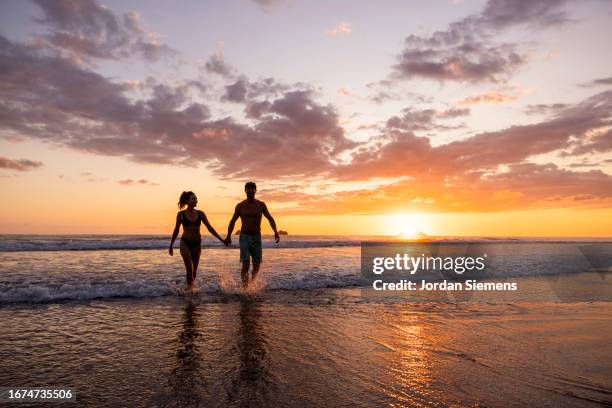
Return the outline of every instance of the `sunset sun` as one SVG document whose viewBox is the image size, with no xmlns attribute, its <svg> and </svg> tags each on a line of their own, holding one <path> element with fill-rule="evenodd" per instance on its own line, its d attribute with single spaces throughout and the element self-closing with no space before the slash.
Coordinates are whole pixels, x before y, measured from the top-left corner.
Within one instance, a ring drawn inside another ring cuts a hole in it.
<svg viewBox="0 0 612 408">
<path fill-rule="evenodd" d="M 395 214 L 388 217 L 388 232 L 390 235 L 397 236 L 403 239 L 413 239 L 422 237 L 424 234 L 428 234 L 430 231 L 428 224 L 428 219 L 426 215 L 422 214 Z"/>
</svg>

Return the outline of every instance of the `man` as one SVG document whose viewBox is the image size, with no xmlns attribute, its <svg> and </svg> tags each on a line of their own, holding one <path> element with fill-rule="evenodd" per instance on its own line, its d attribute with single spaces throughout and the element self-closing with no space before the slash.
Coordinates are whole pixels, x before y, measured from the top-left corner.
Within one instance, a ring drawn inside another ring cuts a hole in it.
<svg viewBox="0 0 612 408">
<path fill-rule="evenodd" d="M 242 263 L 241 277 L 243 287 L 247 287 L 249 283 L 255 279 L 260 267 L 262 256 L 261 231 L 261 221 L 262 215 L 267 218 L 274 232 L 275 242 L 278 243 L 280 239 L 275 222 L 268 210 L 265 203 L 256 199 L 255 196 L 257 190 L 255 182 L 247 182 L 245 185 L 245 191 L 247 199 L 236 205 L 235 211 L 229 224 L 227 237 L 225 239 L 226 245 L 231 245 L 231 237 L 235 224 L 236 220 L 240 217 L 242 223 L 239 240 L 240 250 L 240 259 Z M 251 280 L 249 277 L 250 258 L 253 258 L 253 267 Z"/>
</svg>

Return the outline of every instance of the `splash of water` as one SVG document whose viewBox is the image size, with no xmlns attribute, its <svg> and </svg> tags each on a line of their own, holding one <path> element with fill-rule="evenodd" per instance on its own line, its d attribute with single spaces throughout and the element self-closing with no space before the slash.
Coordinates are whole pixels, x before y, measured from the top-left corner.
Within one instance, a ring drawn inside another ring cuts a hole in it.
<svg viewBox="0 0 612 408">
<path fill-rule="evenodd" d="M 250 295 L 250 296 L 258 294 L 265 290 L 266 287 L 265 270 L 262 265 L 255 279 L 250 281 L 249 285 L 245 289 L 242 285 L 242 281 L 240 277 L 240 271 L 241 265 L 227 262 L 223 262 L 214 272 L 217 276 L 219 289 L 221 293 L 233 295 Z"/>
</svg>

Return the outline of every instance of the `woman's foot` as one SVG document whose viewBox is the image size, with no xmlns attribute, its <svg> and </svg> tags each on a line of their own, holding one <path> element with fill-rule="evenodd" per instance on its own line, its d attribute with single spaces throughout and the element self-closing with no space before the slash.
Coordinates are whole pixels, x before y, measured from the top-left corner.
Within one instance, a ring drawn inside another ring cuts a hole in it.
<svg viewBox="0 0 612 408">
<path fill-rule="evenodd" d="M 200 290 L 195 282 L 191 284 L 188 284 L 185 288 L 185 292 L 188 293 L 193 294 L 198 292 Z"/>
</svg>

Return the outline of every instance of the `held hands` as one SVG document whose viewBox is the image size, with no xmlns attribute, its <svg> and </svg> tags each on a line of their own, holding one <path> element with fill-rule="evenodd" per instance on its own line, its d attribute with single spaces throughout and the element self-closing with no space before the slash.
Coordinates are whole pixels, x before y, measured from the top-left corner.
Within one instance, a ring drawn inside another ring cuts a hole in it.
<svg viewBox="0 0 612 408">
<path fill-rule="evenodd" d="M 224 239 L 223 239 L 219 236 L 218 235 L 218 239 L 223 243 L 225 247 L 229 247 L 230 244 L 231 246 L 231 240 L 228 245 L 228 242 L 227 237 Z"/>
<path fill-rule="evenodd" d="M 231 247 L 231 236 L 228 235 L 223 241 L 226 246 L 227 247 Z"/>
</svg>

